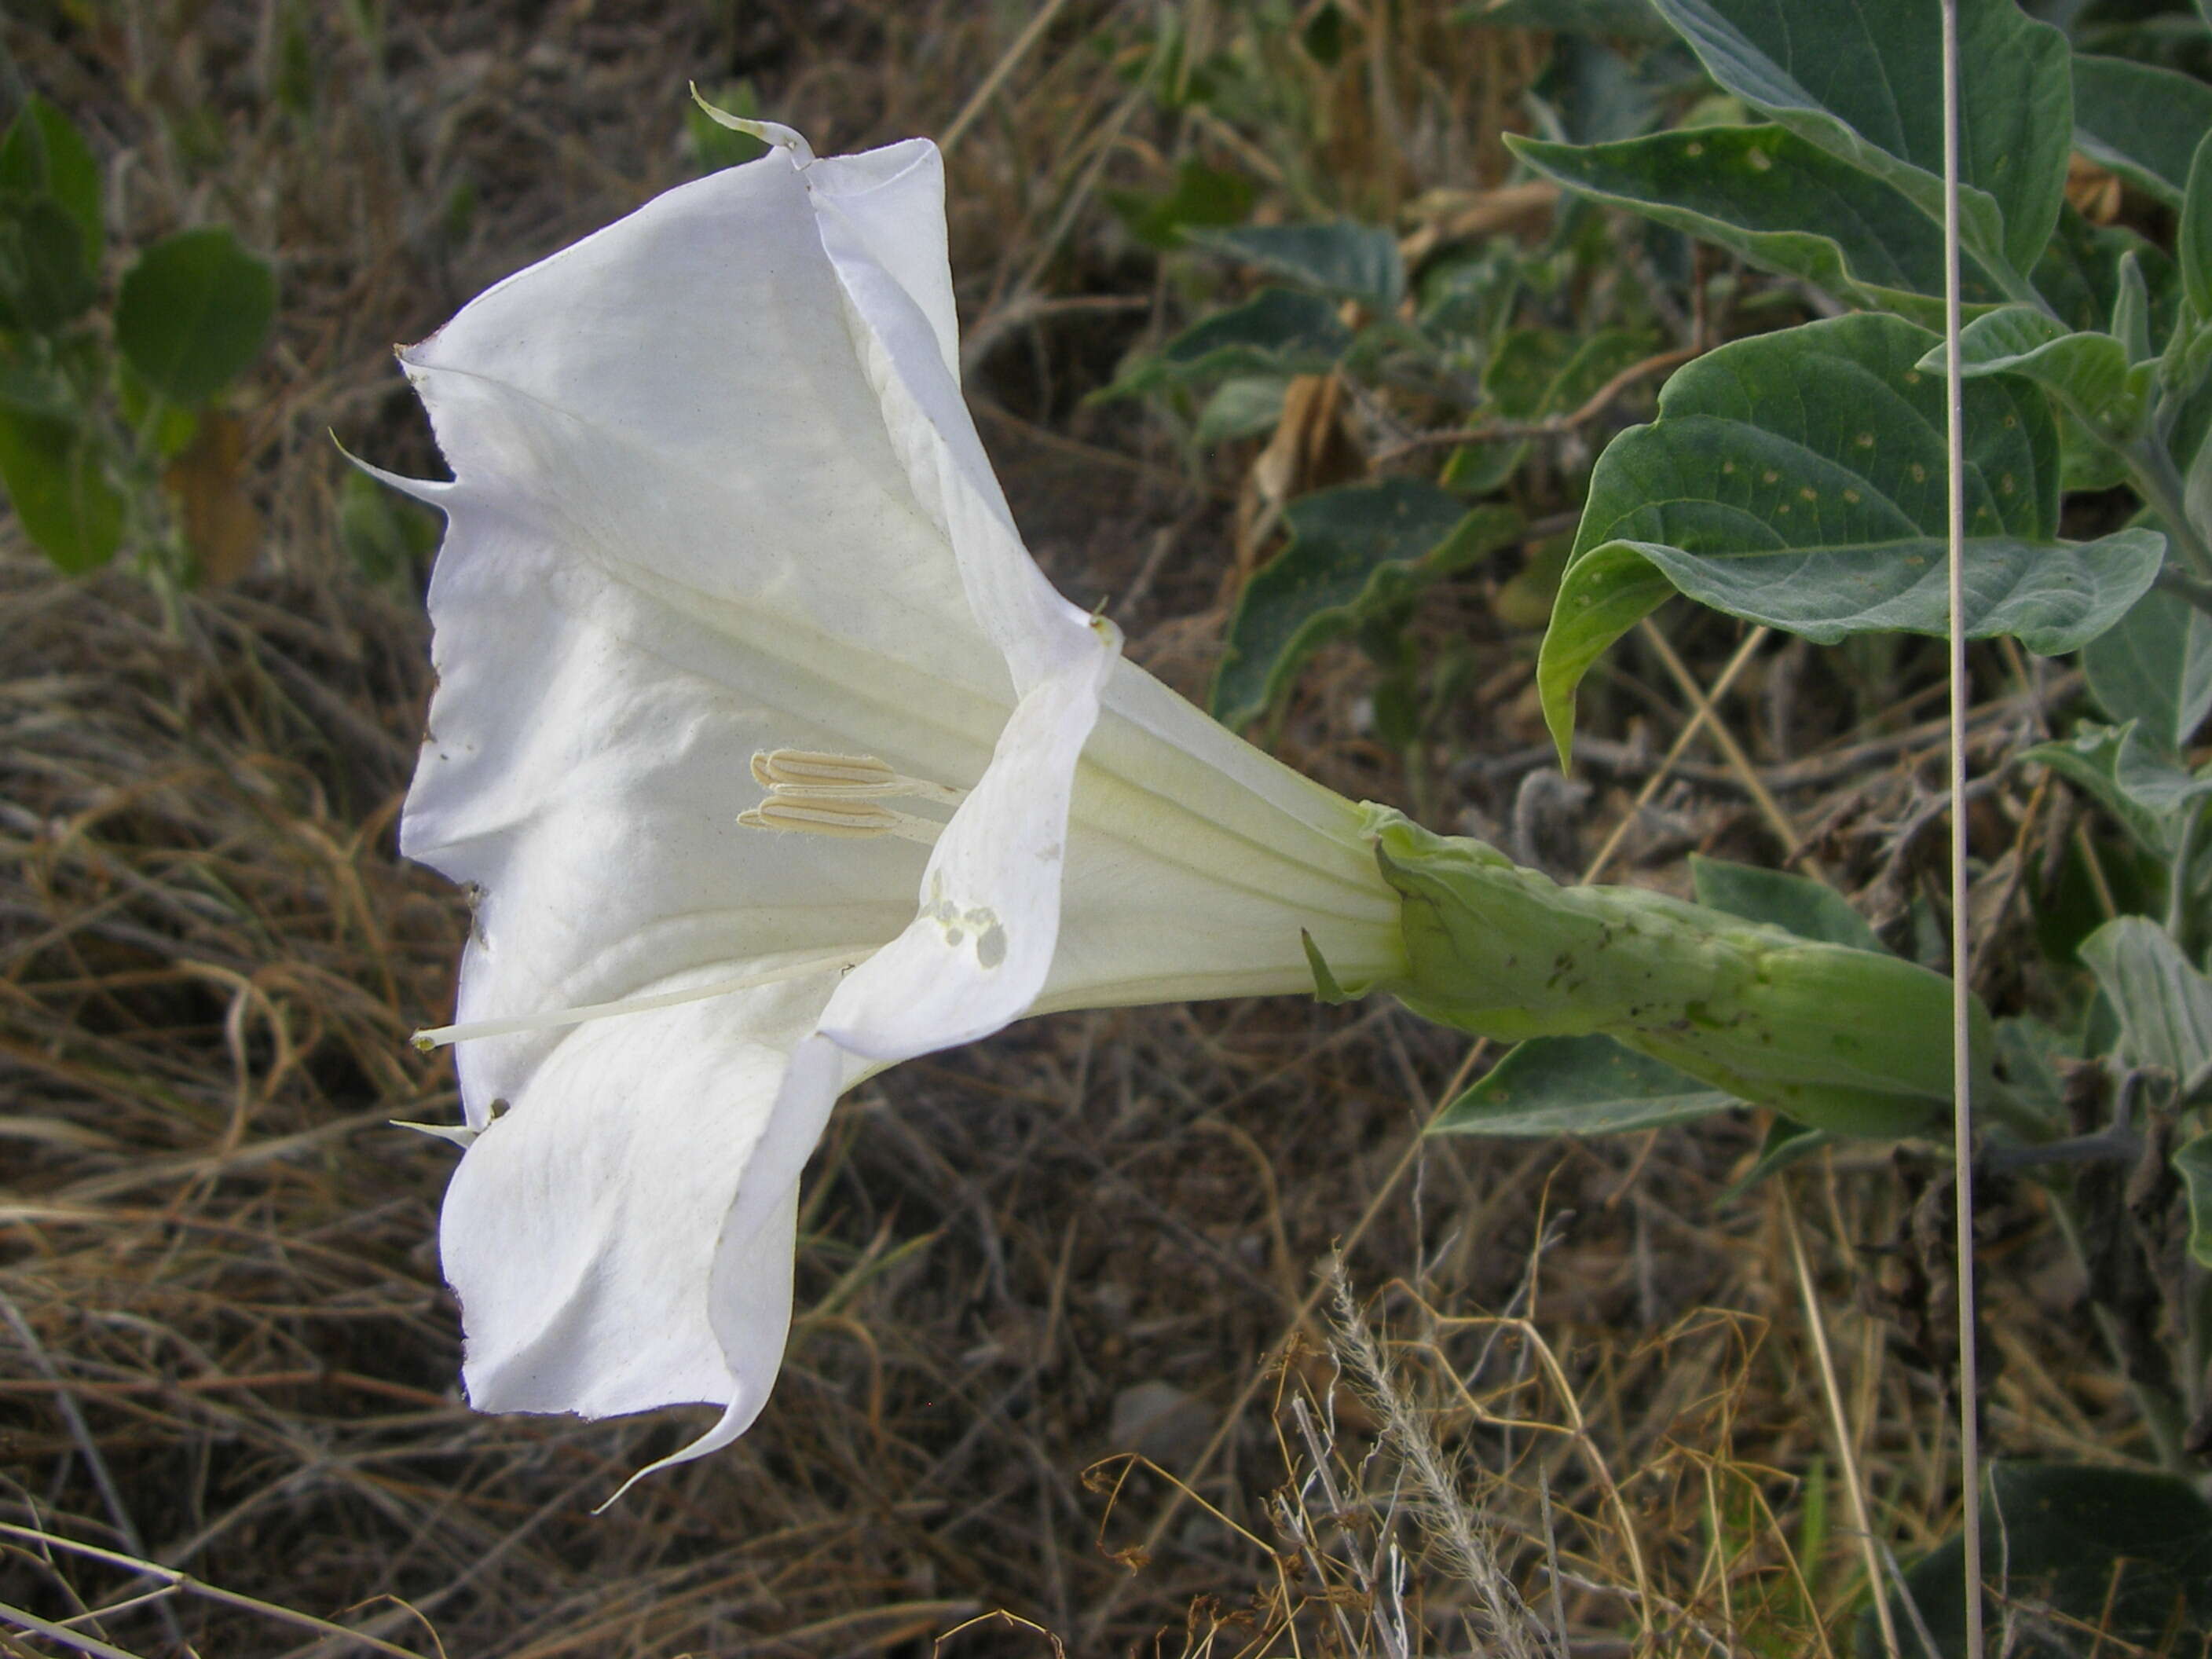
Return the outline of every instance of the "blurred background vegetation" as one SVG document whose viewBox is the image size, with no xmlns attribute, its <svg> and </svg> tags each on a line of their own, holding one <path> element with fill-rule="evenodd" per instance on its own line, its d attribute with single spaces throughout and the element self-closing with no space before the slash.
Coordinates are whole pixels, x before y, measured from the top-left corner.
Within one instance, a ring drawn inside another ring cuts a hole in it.
<svg viewBox="0 0 2212 1659">
<path fill-rule="evenodd" d="M 1395 1010 L 1262 1001 L 1054 1018 L 863 1087 L 840 1112 L 810 1175 L 792 1353 L 772 1405 L 744 1442 L 588 1513 L 633 1468 L 696 1431 L 686 1413 L 599 1425 L 471 1415 L 457 1393 L 458 1316 L 436 1273 L 434 1223 L 451 1151 L 385 1126 L 453 1110 L 450 1070 L 404 1041 L 447 1009 L 465 904 L 392 847 L 428 684 L 420 595 L 436 523 L 349 469 L 331 441 L 395 471 L 439 473 L 425 422 L 389 358 L 490 283 L 693 175 L 747 159 L 746 142 L 698 119 L 684 90 L 799 127 L 823 154 L 927 133 L 945 146 L 969 398 L 1031 545 L 1062 590 L 1123 623 L 1138 659 L 1205 702 L 1239 595 L 1291 538 L 1327 532 L 1294 504 L 1328 487 L 1418 477 L 1499 512 L 1496 534 L 1349 608 L 1231 709 L 1294 766 L 1553 870 L 1685 888 L 1686 851 L 1820 872 L 1906 945 L 1934 927 L 1936 645 L 1883 637 L 1829 653 L 1782 644 L 1735 678 L 1707 736 L 1669 753 L 1744 630 L 1682 606 L 1585 687 L 1576 778 L 1558 774 L 1533 686 L 1534 655 L 1594 456 L 1696 352 L 1835 309 L 1819 290 L 1570 198 L 1513 165 L 1507 131 L 1593 143 L 1732 110 L 1634 0 L 13 0 L 0 19 L 0 123 L 58 111 L 96 171 L 85 289 L 63 318 L 36 416 L 97 447 L 115 527 L 56 565 L 0 520 L 0 1587 L 8 1652 L 239 1655 L 1179 1654 L 1846 1652 L 1867 1576 L 1838 1470 L 1856 1475 L 1881 1547 L 1910 1558 L 1956 1522 L 1945 1181 L 1910 1153 L 1840 1152 L 1744 1191 L 1762 1131 L 1746 1114 L 1604 1142 L 1422 1139 L 1422 1124 L 1484 1061 Z M 2127 1460 L 2143 1448 L 2033 1190 L 1992 1187 L 1985 1420 L 2005 1455 Z M 1992 865 L 1980 989 L 2003 998 L 2037 930 L 2084 932 L 2130 878 L 2063 802 L 2040 817 L 2008 783 L 1980 804 Z M 238 360 L 165 396 L 125 290 L 167 238 L 228 232 L 216 307 Z M 2207 54 L 2178 9 L 2101 1 L 2044 8 L 2097 49 L 2203 74 Z M 1222 331 L 1285 271 L 1280 227 L 1343 221 L 1378 264 L 1346 276 L 1289 261 L 1309 330 Z M 2051 731 L 2062 672 L 1990 679 L 1975 726 L 1985 762 Z M 2088 220 L 2169 232 L 2164 204 L 2084 159 L 2069 195 Z"/>
</svg>

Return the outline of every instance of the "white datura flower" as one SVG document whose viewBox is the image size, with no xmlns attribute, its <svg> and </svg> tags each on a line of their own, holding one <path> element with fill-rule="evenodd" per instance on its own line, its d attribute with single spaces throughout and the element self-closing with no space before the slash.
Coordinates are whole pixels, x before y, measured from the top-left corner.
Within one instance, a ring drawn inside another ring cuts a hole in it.
<svg viewBox="0 0 2212 1659">
<path fill-rule="evenodd" d="M 474 890 L 456 1024 L 425 1038 L 457 1041 L 466 1148 L 444 1202 L 440 1247 L 465 1322 L 465 1385 L 477 1408 L 603 1416 L 690 1401 L 720 1406 L 720 1419 L 670 1463 L 725 1445 L 756 1419 L 778 1370 L 790 1322 L 799 1176 L 840 1092 L 890 1062 L 980 1038 L 1032 1012 L 1311 989 L 1302 930 L 1344 977 L 1384 978 L 1403 965 L 1398 898 L 1382 881 L 1357 808 L 1241 742 L 1121 656 L 1115 629 L 1055 593 L 1025 550 L 960 395 L 939 153 L 925 140 L 819 160 L 788 130 L 760 125 L 767 156 L 685 185 L 488 291 L 401 361 L 429 411 L 453 482 L 391 481 L 444 512 L 449 525 L 429 589 L 438 685 L 402 829 L 403 851 Z"/>
</svg>

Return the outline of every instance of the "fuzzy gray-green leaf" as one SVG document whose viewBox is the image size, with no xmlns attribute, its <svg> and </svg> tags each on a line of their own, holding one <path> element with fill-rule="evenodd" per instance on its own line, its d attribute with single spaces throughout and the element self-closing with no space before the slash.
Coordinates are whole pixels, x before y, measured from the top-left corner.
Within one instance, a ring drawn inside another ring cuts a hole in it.
<svg viewBox="0 0 2212 1659">
<path fill-rule="evenodd" d="M 2170 753 L 2187 744 L 2212 708 L 2212 617 L 2161 589 L 2146 592 L 2112 629 L 2083 648 L 2082 661 L 2092 694 L 2115 723 L 2135 721 L 2146 738 Z"/>
<path fill-rule="evenodd" d="M 1449 1103 L 1431 1126 L 1431 1133 L 1538 1138 L 1563 1133 L 1591 1136 L 1695 1121 L 1742 1103 L 1662 1062 L 1635 1052 L 1605 1036 L 1533 1039 L 1516 1046 L 1489 1073 Z"/>
<path fill-rule="evenodd" d="M 1696 902 L 1723 913 L 1776 926 L 1804 939 L 1886 954 L 1887 950 L 1865 919 L 1828 884 L 1790 873 L 1692 854 L 1689 860 Z"/>
<path fill-rule="evenodd" d="M 2182 1081 L 2195 1078 L 2212 1056 L 2212 986 L 2163 929 L 2143 917 L 2121 917 L 2101 927 L 2078 947 L 2122 1024 L 2121 1054 L 2130 1064 L 2160 1066 Z"/>
<path fill-rule="evenodd" d="M 2153 371 L 2148 363 L 2133 368 L 2121 340 L 2106 332 L 2069 331 L 2037 307 L 2014 304 L 1979 316 L 1962 331 L 1960 343 L 1962 377 L 1971 380 L 1994 374 L 2015 374 L 2035 384 L 2063 400 L 2076 417 L 2106 441 L 2117 445 L 2132 441 L 2147 418 Z M 1946 353 L 1939 342 L 1917 366 L 1931 375 L 1942 374 Z M 2130 264 L 2136 295 L 2143 291 L 2139 267 Z M 2130 291 L 2123 276 L 2123 296 Z"/>
<path fill-rule="evenodd" d="M 2170 861 L 2179 849 L 2182 820 L 2212 796 L 2212 778 L 2202 778 L 2178 766 L 2169 751 L 2142 738 L 2133 721 L 2118 727 L 2082 725 L 2070 739 L 2039 744 L 2024 751 L 2021 758 L 2044 764 L 2093 795 L 2154 855 Z"/>
<path fill-rule="evenodd" d="M 1838 158 L 1887 180 L 1940 222 L 1943 152 L 1939 0 L 1654 0 L 1719 84 Z M 1979 255 L 2025 272 L 2043 251 L 2062 200 L 2073 125 L 2067 45 L 2058 30 L 2025 17 L 2012 0 L 1960 0 L 1960 60 L 1975 67 L 1961 88 L 1962 240 Z"/>
<path fill-rule="evenodd" d="M 2212 87 L 2178 71 L 2125 59 L 2078 54 L 2073 59 L 2074 114 L 2076 143 L 2083 153 L 2174 208 L 2182 206 L 2194 154 L 2212 124 Z"/>
<path fill-rule="evenodd" d="M 1942 380 L 1917 368 L 1936 337 L 1899 319 L 1863 314 L 1734 342 L 1675 374 L 1662 392 L 1656 422 L 1622 434 L 1601 458 L 1539 663 L 1546 717 L 1564 757 L 1570 750 L 1574 691 L 1587 667 L 1620 635 L 1676 590 L 1728 613 L 1830 643 L 1853 634 L 1888 629 L 1941 635 L 1947 627 Z M 2080 545 L 2057 539 L 2058 446 L 2049 406 L 2036 388 L 1996 375 L 1966 385 L 1966 632 L 1972 638 L 2009 634 L 2045 654 L 2076 648 L 2116 621 L 2152 582 L 2163 556 L 2163 538 L 2151 531 L 2124 531 Z"/>
<path fill-rule="evenodd" d="M 1295 500 L 1285 513 L 1291 543 L 1250 578 L 1238 600 L 1210 700 L 1214 717 L 1234 727 L 1263 714 L 1311 651 L 1361 620 L 1364 611 L 1408 595 L 1418 586 L 1481 556 L 1518 529 L 1519 515 L 1499 507 L 1468 511 L 1458 499 L 1431 485 L 1404 478 L 1326 490 Z"/>
<path fill-rule="evenodd" d="M 1623 207 L 1737 252 L 1765 269 L 1809 281 L 1842 297 L 1900 311 L 1933 326 L 1940 322 L 1943 272 L 1942 228 L 1911 199 L 1880 178 L 1853 167 L 1778 125 L 1680 130 L 1610 144 L 1577 147 L 1508 137 L 1508 146 L 1538 171 L 1583 195 Z M 1969 305 L 1988 304 L 2003 298 L 1979 263 L 1968 255 L 1963 260 L 1964 297 Z"/>
<path fill-rule="evenodd" d="M 1384 229 L 1346 220 L 1318 224 L 1244 227 L 1231 229 L 1186 229 L 1185 237 L 1194 246 L 1256 266 L 1306 290 L 1339 299 L 1354 299 L 1379 312 L 1391 309 L 1404 295 L 1405 272 L 1395 236 Z"/>
<path fill-rule="evenodd" d="M 2176 255 L 2189 307 L 2199 321 L 2212 319 L 2212 131 L 2208 131 L 2198 145 L 2192 160 L 2186 188 Z"/>
</svg>

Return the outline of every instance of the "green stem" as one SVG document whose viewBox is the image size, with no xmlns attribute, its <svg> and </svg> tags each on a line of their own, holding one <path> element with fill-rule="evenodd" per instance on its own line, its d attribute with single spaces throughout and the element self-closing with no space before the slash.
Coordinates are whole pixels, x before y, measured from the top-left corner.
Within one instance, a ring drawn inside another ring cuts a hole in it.
<svg viewBox="0 0 2212 1659">
<path fill-rule="evenodd" d="M 2212 615 L 2212 582 L 2201 581 L 2170 564 L 2161 569 L 2154 580 L 2154 586 L 2185 601 L 2208 615 Z"/>
<path fill-rule="evenodd" d="M 2152 439 L 2139 440 L 2121 451 L 2136 488 L 2163 522 L 2171 540 L 2194 576 L 2203 581 L 2212 582 L 2212 552 L 2189 520 L 2185 503 L 2185 485 L 2172 459 L 2163 445 Z"/>
</svg>

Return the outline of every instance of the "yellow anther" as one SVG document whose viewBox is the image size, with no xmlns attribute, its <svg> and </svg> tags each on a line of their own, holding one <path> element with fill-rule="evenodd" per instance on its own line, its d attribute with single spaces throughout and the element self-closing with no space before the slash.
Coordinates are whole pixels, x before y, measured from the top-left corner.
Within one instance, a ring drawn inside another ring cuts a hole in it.
<svg viewBox="0 0 2212 1659">
<path fill-rule="evenodd" d="M 915 798 L 956 806 L 966 792 L 900 774 L 876 757 L 783 749 L 755 753 L 750 765 L 754 780 L 776 797 L 810 800 Z"/>
</svg>

